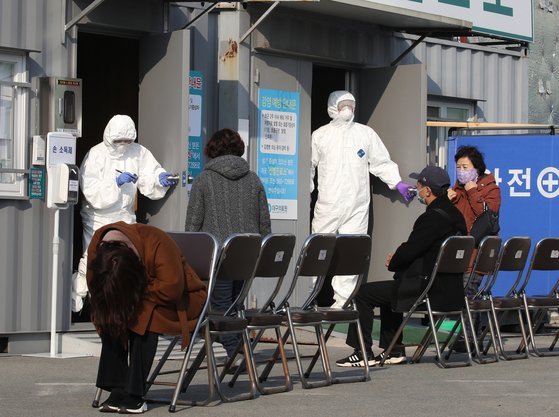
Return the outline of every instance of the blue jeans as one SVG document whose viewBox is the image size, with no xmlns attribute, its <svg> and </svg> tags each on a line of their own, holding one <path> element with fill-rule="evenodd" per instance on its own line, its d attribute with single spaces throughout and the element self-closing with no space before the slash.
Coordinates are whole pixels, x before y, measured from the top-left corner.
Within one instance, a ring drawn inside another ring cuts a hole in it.
<svg viewBox="0 0 559 417">
<path fill-rule="evenodd" d="M 216 282 L 211 295 L 211 302 L 212 312 L 216 312 L 225 313 L 229 308 L 240 293 L 244 282 L 242 281 L 236 281 L 218 280 Z M 220 340 L 227 353 L 228 357 L 232 356 L 235 350 L 235 349 L 241 338 L 241 334 L 227 334 L 220 336 Z"/>
</svg>

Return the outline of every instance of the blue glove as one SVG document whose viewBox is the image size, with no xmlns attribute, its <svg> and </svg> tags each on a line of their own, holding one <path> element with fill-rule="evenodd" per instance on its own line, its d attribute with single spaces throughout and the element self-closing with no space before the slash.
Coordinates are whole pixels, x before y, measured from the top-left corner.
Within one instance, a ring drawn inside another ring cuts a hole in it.
<svg viewBox="0 0 559 417">
<path fill-rule="evenodd" d="M 168 179 L 167 177 L 174 175 L 173 174 L 169 172 L 163 172 L 159 174 L 159 181 L 162 186 L 167 187 L 171 186 L 176 184 L 177 181 Z"/>
<path fill-rule="evenodd" d="M 126 183 L 135 183 L 137 180 L 137 175 L 129 172 L 123 172 L 117 177 L 116 178 L 116 182 L 119 187 Z"/>
<path fill-rule="evenodd" d="M 415 195 L 411 190 L 415 188 L 415 187 L 402 181 L 400 181 L 396 186 L 397 191 L 402 195 L 406 202 L 407 202 L 411 201 L 414 197 Z"/>
</svg>

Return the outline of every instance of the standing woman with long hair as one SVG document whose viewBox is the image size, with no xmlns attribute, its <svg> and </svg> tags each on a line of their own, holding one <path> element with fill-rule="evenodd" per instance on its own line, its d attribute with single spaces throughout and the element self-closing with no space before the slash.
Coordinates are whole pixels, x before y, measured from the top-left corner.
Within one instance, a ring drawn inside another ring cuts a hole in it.
<svg viewBox="0 0 559 417">
<path fill-rule="evenodd" d="M 164 232 L 152 226 L 119 222 L 102 227 L 96 231 L 89 247 L 87 279 L 91 300 L 91 319 L 103 341 L 96 386 L 110 392 L 108 399 L 99 406 L 101 412 L 140 413 L 147 411 L 147 405 L 144 399 L 146 381 L 155 356 L 159 334 L 182 335 L 182 347 L 187 346 L 207 295 L 205 285 L 186 262 L 174 241 Z"/>
</svg>

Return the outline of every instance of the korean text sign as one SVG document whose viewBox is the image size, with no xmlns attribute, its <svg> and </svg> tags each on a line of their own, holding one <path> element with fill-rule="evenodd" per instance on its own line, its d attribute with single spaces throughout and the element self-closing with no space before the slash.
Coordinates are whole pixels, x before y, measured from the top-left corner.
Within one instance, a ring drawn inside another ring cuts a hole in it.
<svg viewBox="0 0 559 417">
<path fill-rule="evenodd" d="M 196 177 L 203 171 L 203 158 L 202 153 L 203 149 L 202 126 L 202 102 L 204 85 L 203 74 L 198 71 L 190 71 L 189 80 L 189 124 L 188 128 L 189 132 L 188 145 L 188 176 L 192 177 Z"/>
<path fill-rule="evenodd" d="M 265 89 L 259 89 L 258 114 L 258 174 L 265 188 L 270 209 L 271 219 L 297 219 L 297 179 L 299 108 L 300 99 L 299 93 Z"/>
<path fill-rule="evenodd" d="M 525 136 L 494 135 L 496 136 L 463 136 L 449 137 L 449 173 L 452 181 L 456 181 L 456 172 L 454 156 L 459 146 L 466 145 L 476 146 L 483 154 L 487 169 L 493 173 L 500 188 L 502 201 L 500 211 L 500 235 L 504 243 L 510 236 L 530 236 L 533 248 L 541 238 L 559 236 L 559 222 L 557 221 L 559 213 L 559 138 L 551 135 Z M 534 273 L 527 291 L 533 293 L 546 294 L 558 277 L 553 276 L 545 277 L 546 273 Z M 501 295 L 507 291 L 514 281 L 511 275 L 510 282 L 499 280 L 495 288 L 495 293 Z"/>
</svg>

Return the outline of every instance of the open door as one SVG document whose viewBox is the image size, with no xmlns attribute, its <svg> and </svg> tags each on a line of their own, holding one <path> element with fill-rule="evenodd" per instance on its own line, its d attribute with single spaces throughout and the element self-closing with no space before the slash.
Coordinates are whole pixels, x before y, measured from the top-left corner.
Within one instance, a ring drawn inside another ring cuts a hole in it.
<svg viewBox="0 0 559 417">
<path fill-rule="evenodd" d="M 164 199 L 153 201 L 140 196 L 137 214 L 138 222 L 148 223 L 164 230 L 184 230 L 188 196 L 187 191 L 188 135 L 188 89 L 190 42 L 188 29 L 161 35 L 150 36 L 141 40 L 140 47 L 138 142 L 147 147 L 167 171 L 180 174 L 179 184 L 170 189 Z"/>
<path fill-rule="evenodd" d="M 392 160 L 398 164 L 403 182 L 416 183 L 407 176 L 412 172 L 416 172 L 424 167 L 427 161 L 426 140 L 427 80 L 424 64 L 415 64 L 393 67 L 362 70 L 360 74 L 359 95 L 357 102 L 358 120 L 372 127 L 378 133 L 389 152 Z M 391 190 L 379 179 L 374 178 L 371 182 L 372 207 L 373 245 L 369 281 L 385 280 L 391 278 L 391 273 L 387 271 L 385 264 L 387 253 L 393 253 L 400 244 L 407 239 L 415 220 L 426 209 L 415 200 L 407 205 L 398 192 Z"/>
</svg>

